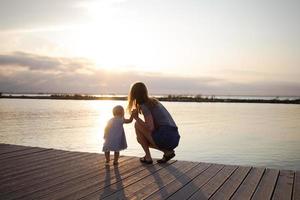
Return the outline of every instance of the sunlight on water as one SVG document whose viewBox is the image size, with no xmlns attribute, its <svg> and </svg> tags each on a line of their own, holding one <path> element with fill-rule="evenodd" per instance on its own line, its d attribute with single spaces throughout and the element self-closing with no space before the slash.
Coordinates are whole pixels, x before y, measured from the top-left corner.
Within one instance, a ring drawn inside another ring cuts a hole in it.
<svg viewBox="0 0 300 200">
<path fill-rule="evenodd" d="M 178 125 L 181 136 L 180 144 L 176 151 L 176 158 L 180 160 L 186 160 L 230 164 L 251 165 L 290 169 L 300 169 L 300 122 L 300 105 L 264 104 L 199 103 L 163 102 L 173 116 Z M 15 99 L 0 99 L 0 142 L 5 143 L 45 147 L 69 150 L 96 152 L 101 152 L 103 141 L 103 131 L 107 122 L 112 116 L 112 108 L 116 105 L 121 105 L 126 108 L 126 101 L 86 101 L 64 100 L 37 100 Z M 120 153 L 124 155 L 143 156 L 143 150 L 137 142 L 132 122 L 124 125 L 129 149 Z M 153 157 L 162 157 L 161 153 L 155 150 L 151 150 Z"/>
</svg>

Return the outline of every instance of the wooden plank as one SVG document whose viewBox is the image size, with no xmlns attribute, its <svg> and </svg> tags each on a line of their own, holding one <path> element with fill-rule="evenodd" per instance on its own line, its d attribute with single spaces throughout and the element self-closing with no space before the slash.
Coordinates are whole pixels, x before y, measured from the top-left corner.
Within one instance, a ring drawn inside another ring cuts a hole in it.
<svg viewBox="0 0 300 200">
<path fill-rule="evenodd" d="M 74 192 L 80 191 L 84 191 L 84 190 L 92 185 L 97 185 L 98 188 L 102 188 L 111 183 L 112 179 L 113 180 L 121 178 L 117 176 L 120 174 L 114 172 L 118 171 L 120 173 L 125 174 L 129 171 L 135 171 L 140 164 L 136 158 L 131 157 L 131 159 L 124 161 L 126 162 L 119 163 L 119 165 L 118 166 L 114 166 L 104 167 L 101 174 L 98 175 L 94 175 L 94 177 L 80 181 L 80 183 L 76 184 L 73 183 L 73 182 L 67 185 L 65 183 L 63 188 L 61 188 L 54 193 L 51 193 L 51 198 L 58 199 L 65 199 L 70 195 L 74 194 Z M 39 197 L 39 199 L 48 199 L 48 196 L 41 196 L 43 197 Z M 110 179 L 107 178 L 110 177 Z"/>
<path fill-rule="evenodd" d="M 247 176 L 236 192 L 234 194 L 232 198 L 230 199 L 234 200 L 247 199 L 251 199 L 251 198 L 257 187 L 257 186 L 259 183 L 264 172 L 264 168 L 252 168 Z"/>
<path fill-rule="evenodd" d="M 240 166 L 229 178 L 217 191 L 210 199 L 213 200 L 217 200 L 221 199 L 225 200 L 229 200 L 230 198 L 234 193 L 240 185 L 249 172 L 251 168 L 252 167 L 242 167 Z"/>
<path fill-rule="evenodd" d="M 122 198 L 131 199 L 140 199 L 146 195 L 147 193 L 165 185 L 164 183 L 169 180 L 176 175 L 178 176 L 180 175 L 189 169 L 191 169 L 196 164 L 190 162 L 186 162 L 182 161 L 183 162 L 175 162 L 156 172 L 138 181 L 133 184 L 122 188 L 124 189 L 120 190 L 109 197 L 109 199 L 124 199 Z"/>
<path fill-rule="evenodd" d="M 279 173 L 279 170 L 271 169 L 266 169 L 264 174 L 254 194 L 252 198 L 253 200 L 270 199 L 271 199 Z"/>
<path fill-rule="evenodd" d="M 55 167 L 57 166 L 52 166 L 52 168 L 48 167 L 38 171 L 33 171 L 35 172 L 28 176 L 16 176 L 8 181 L 1 184 L 0 192 L 3 193 L 9 193 L 24 189 L 25 188 L 30 187 L 33 185 L 37 185 L 42 184 L 50 180 L 52 180 L 55 178 L 60 177 L 65 174 L 71 174 L 72 172 L 72 170 L 68 170 L 68 168 L 62 168 L 54 177 L 50 176 L 47 176 L 43 178 L 40 178 L 41 175 L 46 174 L 49 170 L 57 168 Z M 71 164 L 72 164 L 70 161 L 68 162 Z"/>
<path fill-rule="evenodd" d="M 96 185 L 99 189 L 103 188 L 116 182 L 120 181 L 126 177 L 131 175 L 135 173 L 142 165 L 137 158 L 133 158 L 135 159 L 132 159 L 127 163 L 122 166 L 114 166 L 105 168 L 105 170 L 102 175 L 93 179 L 90 179 L 82 183 L 72 186 L 65 189 L 55 193 L 51 197 L 55 199 L 68 199 L 70 195 L 74 195 L 74 192 L 83 197 L 84 193 L 84 190 L 85 192 L 87 188 L 90 188 Z M 39 198 L 42 199 L 40 200 L 49 198 L 45 196 L 44 198 Z M 78 195 L 75 199 L 79 199 Z"/>
<path fill-rule="evenodd" d="M 44 160 L 52 160 L 52 158 L 61 157 L 67 155 L 71 156 L 74 155 L 83 155 L 81 154 L 73 154 L 70 152 L 65 152 L 57 154 L 50 151 L 45 151 L 47 152 L 42 152 L 35 155 L 28 155 L 23 158 L 19 158 L 15 160 L 11 160 L 11 161 L 5 163 L 0 169 L 1 170 L 0 172 L 2 175 L 4 171 L 5 173 L 5 170 L 10 171 L 12 171 L 12 169 L 21 169 L 28 166 L 33 165 L 34 162 L 40 162 Z"/>
<path fill-rule="evenodd" d="M 296 171 L 295 174 L 294 182 L 293 193 L 293 200 L 299 200 L 300 198 L 300 171 Z"/>
<path fill-rule="evenodd" d="M 65 154 L 72 155 L 71 152 L 63 151 L 65 152 L 57 152 L 50 150 L 46 151 L 44 151 L 26 155 L 22 156 L 22 159 L 18 158 L 14 158 L 7 161 L 0 167 L 0 173 L 5 173 L 4 170 L 10 170 L 13 168 L 17 169 L 18 168 L 23 168 L 33 164 L 36 161 L 46 160 L 50 158 Z M 27 166 L 24 166 L 25 165 Z"/>
<path fill-rule="evenodd" d="M 43 162 L 34 163 L 36 164 L 29 167 L 23 168 L 18 168 L 18 170 L 9 170 L 5 171 L 5 174 L 1 174 L 1 176 L 2 180 L 6 180 L 6 178 L 11 179 L 9 178 L 13 178 L 16 176 L 20 176 L 18 175 L 29 173 L 33 173 L 33 171 L 40 170 L 42 169 L 40 168 L 47 168 L 48 165 L 54 164 L 54 165 L 61 162 L 65 162 L 69 159 L 74 159 L 85 156 L 86 155 L 79 154 L 75 156 L 64 155 L 62 156 L 56 156 L 56 157 L 51 159 L 51 163 L 49 160 L 49 162 L 41 161 Z"/>
<path fill-rule="evenodd" d="M 29 154 L 45 151 L 49 151 L 47 149 L 39 148 L 28 148 L 30 149 L 25 149 L 20 151 L 16 151 L 9 153 L 5 154 L 1 154 L 0 157 L 0 162 L 4 162 L 4 160 L 8 160 L 8 158 L 12 158 L 19 157 Z"/>
<path fill-rule="evenodd" d="M 103 159 L 101 164 L 92 166 L 92 169 L 88 170 L 87 171 L 83 170 L 78 173 L 54 179 L 50 181 L 45 182 L 42 184 L 36 185 L 33 187 L 27 187 L 9 194 L 6 198 L 7 200 L 12 199 L 20 198 L 23 199 L 39 199 L 43 196 L 48 195 L 52 193 L 54 193 L 65 187 L 68 187 L 73 185 L 84 184 L 84 181 L 87 181 L 92 178 L 95 177 L 99 178 L 103 174 L 105 166 L 104 167 L 104 162 L 105 160 Z M 126 160 L 130 160 L 132 158 L 130 157 L 123 157 L 122 159 Z"/>
<path fill-rule="evenodd" d="M 130 181 L 127 181 L 124 185 L 124 183 L 123 179 L 115 184 L 111 185 L 110 185 L 104 189 L 103 193 L 99 194 L 96 195 L 97 198 L 95 198 L 95 196 L 92 198 L 89 197 L 89 199 L 97 199 L 100 195 L 100 199 L 106 199 L 104 198 L 113 199 L 126 199 L 126 195 L 124 194 L 128 191 L 124 191 L 129 188 L 132 189 L 130 186 L 133 184 L 135 184 L 140 181 L 148 180 L 148 178 L 155 174 L 165 168 L 163 167 L 166 166 L 170 166 L 169 164 L 165 164 L 163 165 L 154 165 L 147 167 L 149 170 L 143 171 L 144 173 L 138 175 L 138 179 L 134 178 L 134 182 Z M 110 193 L 110 196 L 108 196 L 106 192 Z M 111 194 L 110 191 L 113 191 Z"/>
<path fill-rule="evenodd" d="M 224 166 L 224 165 L 213 164 L 212 166 L 211 166 L 205 171 L 190 182 L 189 183 L 185 185 L 176 192 L 169 197 L 169 199 L 180 199 L 182 200 L 187 199 L 202 186 L 205 184 L 221 170 Z"/>
<path fill-rule="evenodd" d="M 199 164 L 198 163 L 192 162 L 190 162 L 178 161 L 173 164 L 168 166 L 157 173 L 160 176 L 154 180 L 156 181 L 146 185 L 141 189 L 129 196 L 130 199 L 142 199 L 146 197 L 150 194 L 153 193 L 178 178 L 185 175 L 186 172 L 195 167 Z M 181 163 L 184 165 L 177 167 L 175 166 L 179 164 Z M 166 171 L 167 169 L 167 174 L 163 174 L 160 172 Z M 146 182 L 149 183 L 149 181 Z M 143 181 L 145 180 L 144 178 Z"/>
<path fill-rule="evenodd" d="M 18 158 L 14 158 L 7 160 L 3 166 L 1 166 L 1 169 L 2 171 L 6 169 L 16 168 L 21 167 L 21 169 L 23 165 L 29 165 L 33 163 L 34 162 L 40 162 L 44 160 L 53 160 L 48 158 L 53 158 L 66 155 L 72 156 L 77 155 L 90 155 L 86 153 L 73 152 L 65 151 L 48 150 L 50 151 L 45 151 L 37 153 L 25 155 L 26 156 L 22 156 L 22 159 Z"/>
<path fill-rule="evenodd" d="M 80 159 L 73 160 L 66 162 L 60 164 L 62 165 L 57 165 L 44 169 L 41 170 L 29 176 L 21 177 L 16 177 L 16 178 L 1 184 L 0 187 L 0 192 L 5 193 L 13 192 L 17 190 L 19 190 L 25 187 L 33 186 L 37 184 L 43 184 L 43 182 L 58 178 L 62 176 L 65 176 L 69 174 L 76 173 L 81 170 L 86 170 L 90 168 L 90 166 L 100 163 L 99 161 L 99 157 L 94 156 L 90 155 L 91 156 L 83 157 L 78 158 Z"/>
<path fill-rule="evenodd" d="M 71 199 L 98 199 L 100 195 L 102 199 L 103 198 L 112 194 L 122 189 L 122 188 L 132 184 L 140 180 L 161 169 L 162 169 L 163 166 L 167 166 L 169 164 L 164 164 L 160 165 L 156 164 L 152 165 L 146 165 L 142 164 L 137 160 L 136 164 L 139 164 L 139 166 L 125 172 L 122 172 L 120 169 L 116 168 L 115 169 L 112 176 L 110 173 L 106 173 L 105 181 L 102 183 L 94 184 L 88 187 L 83 190 L 78 190 L 77 192 L 73 192 L 71 195 L 67 196 L 64 197 L 65 200 Z M 173 162 L 175 161 L 171 161 L 171 163 Z"/>
<path fill-rule="evenodd" d="M 0 155 L 2 154 L 6 154 L 13 153 L 17 151 L 21 151 L 26 149 L 35 148 L 33 147 L 17 146 L 9 145 L 5 145 L 7 146 L 0 145 Z"/>
<path fill-rule="evenodd" d="M 75 160 L 88 157 L 90 155 L 86 154 L 82 154 L 84 155 L 79 154 L 75 156 L 61 157 L 59 156 L 47 161 L 43 161 L 42 163 L 38 163 L 35 165 L 16 171 L 14 170 L 16 169 L 12 169 L 12 172 L 8 171 L 7 174 L 1 175 L 0 178 L 0 184 L 4 184 L 5 183 L 15 179 L 22 179 L 27 177 L 31 177 L 44 171 L 64 164 L 68 162 L 72 162 Z"/>
<path fill-rule="evenodd" d="M 0 143 L 0 148 L 6 147 L 11 145 L 10 144 Z M 16 146 L 17 146 L 17 145 L 16 144 Z"/>
<path fill-rule="evenodd" d="M 183 161 L 172 161 L 166 164 L 143 165 L 134 157 L 121 157 L 119 166 L 104 167 L 105 157 L 101 154 L 76 152 L 2 144 L 0 143 L 0 191 L 0 199 L 62 199 L 66 200 L 73 199 L 132 199 L 217 199 L 300 199 L 300 176 L 299 171 L 282 170 L 242 167 L 204 163 L 195 163 Z"/>
<path fill-rule="evenodd" d="M 205 163 L 198 163 L 200 164 L 190 170 L 186 173 L 179 177 L 173 181 L 164 186 L 157 191 L 155 191 L 152 193 L 151 193 L 144 197 L 146 199 L 152 200 L 159 199 L 165 199 L 167 198 L 177 191 L 182 187 L 191 181 L 196 177 L 202 173 L 206 170 L 211 166 L 211 164 Z"/>
<path fill-rule="evenodd" d="M 226 166 L 221 170 L 212 178 L 204 185 L 189 198 L 189 199 L 194 200 L 205 200 L 210 198 L 217 190 L 231 175 L 237 168 L 237 166 L 228 166 L 230 165 Z"/>
<path fill-rule="evenodd" d="M 290 200 L 292 197 L 293 184 L 294 176 L 294 172 L 289 170 L 281 170 L 279 174 L 279 175 L 272 199 L 275 200 L 283 200 L 288 199 Z"/>
</svg>

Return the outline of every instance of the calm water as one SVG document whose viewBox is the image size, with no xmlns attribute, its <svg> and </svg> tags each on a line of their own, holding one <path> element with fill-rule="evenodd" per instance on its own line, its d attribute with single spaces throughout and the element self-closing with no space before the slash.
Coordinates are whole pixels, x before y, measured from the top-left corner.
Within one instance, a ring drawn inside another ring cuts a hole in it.
<svg viewBox="0 0 300 200">
<path fill-rule="evenodd" d="M 179 127 L 181 138 L 180 146 L 176 150 L 176 159 L 185 160 L 232 164 L 263 166 L 275 168 L 300 170 L 300 105 L 266 104 L 198 103 L 163 102 L 173 116 Z M 62 100 L 37 100 L 15 99 L 0 99 L 0 142 L 5 143 L 54 148 L 69 150 L 96 152 L 101 152 L 103 131 L 106 122 L 111 116 L 111 108 L 118 104 L 126 106 L 126 101 L 84 101 Z M 120 153 L 126 155 L 143 156 L 142 150 L 136 141 L 133 124 L 124 125 L 127 137 L 128 149 Z M 161 153 L 153 150 L 153 157 L 161 157 Z"/>
</svg>

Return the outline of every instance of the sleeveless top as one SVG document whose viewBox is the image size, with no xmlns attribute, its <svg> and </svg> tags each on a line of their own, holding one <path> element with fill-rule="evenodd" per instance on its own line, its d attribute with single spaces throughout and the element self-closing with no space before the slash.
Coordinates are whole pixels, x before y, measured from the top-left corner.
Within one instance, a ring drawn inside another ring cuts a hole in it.
<svg viewBox="0 0 300 200">
<path fill-rule="evenodd" d="M 143 114 L 145 116 L 152 114 L 154 125 L 156 129 L 162 126 L 166 126 L 177 127 L 176 123 L 175 122 L 170 114 L 164 106 L 159 102 L 156 105 L 151 108 L 147 107 L 144 103 L 140 106 Z"/>
</svg>

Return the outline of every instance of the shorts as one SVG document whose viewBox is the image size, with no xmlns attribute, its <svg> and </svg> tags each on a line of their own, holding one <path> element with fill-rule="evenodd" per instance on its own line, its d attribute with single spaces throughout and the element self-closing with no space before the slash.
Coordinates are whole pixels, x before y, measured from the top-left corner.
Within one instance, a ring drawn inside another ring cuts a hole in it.
<svg viewBox="0 0 300 200">
<path fill-rule="evenodd" d="M 159 149 L 166 150 L 171 150 L 175 149 L 178 145 L 179 144 L 180 136 L 178 132 L 178 128 L 177 127 L 169 126 L 160 126 L 160 127 L 154 130 L 152 134 L 152 137 L 155 143 L 158 147 Z"/>
</svg>

